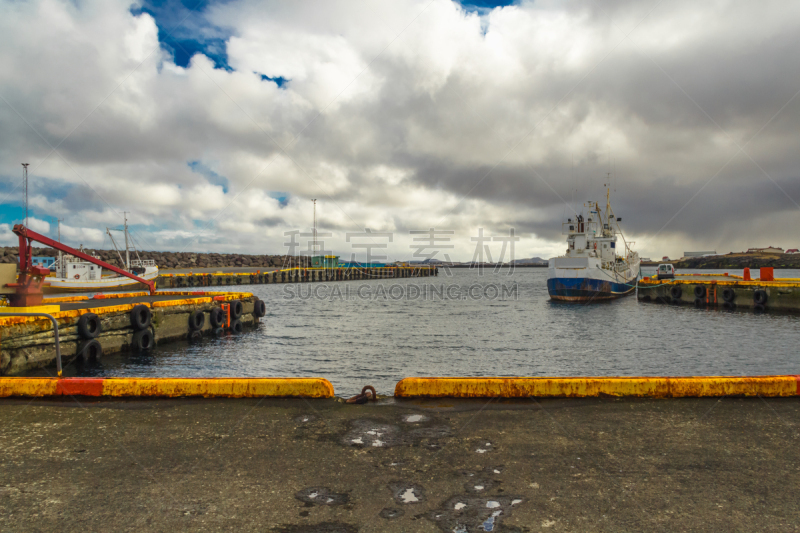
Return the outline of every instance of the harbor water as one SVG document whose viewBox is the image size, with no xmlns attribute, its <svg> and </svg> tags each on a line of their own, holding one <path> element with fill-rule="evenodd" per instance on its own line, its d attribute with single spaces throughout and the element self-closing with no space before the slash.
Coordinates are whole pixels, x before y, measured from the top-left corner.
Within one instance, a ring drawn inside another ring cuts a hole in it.
<svg viewBox="0 0 800 533">
<path fill-rule="evenodd" d="M 101 365 L 81 371 L 84 376 L 201 377 L 324 377 L 332 382 L 338 395 L 354 394 L 367 384 L 374 385 L 380 394 L 391 394 L 396 381 L 409 376 L 546 376 L 755 375 L 800 373 L 797 345 L 800 335 L 800 316 L 640 303 L 634 295 L 612 301 L 584 304 L 553 302 L 548 299 L 545 268 L 518 268 L 514 271 L 452 269 L 449 276 L 442 268 L 437 278 L 241 286 L 234 290 L 252 292 L 267 303 L 268 312 L 256 330 L 244 334 L 204 339 L 197 343 L 168 343 L 144 354 L 119 353 L 105 356 Z M 775 277 L 800 277 L 800 271 L 775 271 Z M 65 368 L 65 375 L 79 375 L 73 365 Z M 43 369 L 34 375 L 48 375 L 52 369 Z M 644 267 L 643 276 L 655 273 Z"/>
</svg>

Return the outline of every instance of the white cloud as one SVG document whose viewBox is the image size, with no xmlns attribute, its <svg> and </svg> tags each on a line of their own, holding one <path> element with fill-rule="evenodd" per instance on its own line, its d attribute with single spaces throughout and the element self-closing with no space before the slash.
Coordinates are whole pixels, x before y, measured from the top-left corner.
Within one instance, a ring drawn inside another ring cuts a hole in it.
<svg viewBox="0 0 800 533">
<path fill-rule="evenodd" d="M 237 1 L 213 5 L 206 10 L 207 21 L 231 31 L 226 50 L 233 72 L 213 68 L 213 60 L 196 54 L 187 68 L 177 67 L 158 45 L 158 31 L 151 15 L 132 16 L 128 0 L 39 0 L 0 4 L 0 161 L 6 183 L 17 183 L 20 158 L 31 162 L 31 203 L 39 216 L 66 218 L 63 233 L 72 244 L 102 245 L 105 226 L 119 226 L 125 210 L 131 223 L 150 227 L 140 234 L 145 247 L 227 251 L 282 252 L 285 230 L 311 227 L 311 198 L 318 198 L 320 221 L 336 234 L 330 245 L 345 251 L 344 232 L 365 228 L 403 232 L 411 228 L 446 227 L 462 234 L 453 256 L 466 260 L 473 256 L 468 234 L 482 227 L 497 234 L 514 225 L 523 238 L 520 255 L 545 255 L 561 251 L 560 219 L 567 207 L 599 196 L 606 171 L 616 170 L 614 204 L 645 256 L 678 255 L 684 247 L 734 250 L 764 243 L 793 247 L 800 188 L 795 137 L 800 109 L 796 100 L 769 122 L 800 86 L 797 34 L 800 6 L 785 4 L 614 3 L 532 2 L 471 14 L 450 1 L 324 2 L 309 10 L 308 4 Z M 190 161 L 201 161 L 225 181 L 207 178 L 188 167 Z M 391 253 L 401 257 L 410 252 L 407 233 L 391 244 Z M 257 73 L 291 80 L 282 89 Z M 280 205 L 274 193 L 287 194 L 288 205 Z M 10 238 L 0 224 L 0 242 Z"/>
</svg>

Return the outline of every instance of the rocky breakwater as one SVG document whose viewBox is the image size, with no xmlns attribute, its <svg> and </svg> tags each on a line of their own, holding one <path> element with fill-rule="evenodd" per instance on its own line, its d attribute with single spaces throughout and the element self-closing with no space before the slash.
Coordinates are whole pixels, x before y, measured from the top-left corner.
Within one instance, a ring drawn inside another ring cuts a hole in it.
<svg viewBox="0 0 800 533">
<path fill-rule="evenodd" d="M 691 258 L 674 262 L 675 267 L 679 269 L 739 269 L 748 268 L 755 269 L 763 267 L 772 267 L 776 269 L 800 269 L 800 254 L 757 254 L 729 253 L 731 254 Z"/>
<path fill-rule="evenodd" d="M 260 255 L 176 252 L 144 251 L 132 255 L 132 259 L 153 260 L 162 269 L 197 268 L 230 267 L 237 267 L 288 268 L 298 266 L 307 268 L 311 265 L 308 257 L 297 257 L 282 255 Z M 86 249 L 87 253 L 92 253 L 98 256 L 102 260 L 116 266 L 122 266 L 119 254 L 114 250 Z M 18 247 L 6 247 L 0 249 L 0 263 L 14 263 L 18 261 Z M 37 248 L 33 247 L 33 256 L 57 257 L 58 253 L 54 248 Z"/>
</svg>

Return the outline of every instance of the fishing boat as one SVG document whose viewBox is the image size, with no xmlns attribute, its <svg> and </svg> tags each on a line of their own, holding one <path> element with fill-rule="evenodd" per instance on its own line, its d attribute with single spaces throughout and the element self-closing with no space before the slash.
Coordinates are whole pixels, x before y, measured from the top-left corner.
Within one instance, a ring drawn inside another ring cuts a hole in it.
<svg viewBox="0 0 800 533">
<path fill-rule="evenodd" d="M 562 234 L 567 235 L 567 249 L 565 255 L 549 259 L 547 282 L 549 296 L 553 300 L 580 302 L 589 302 L 616 298 L 633 293 L 640 271 L 640 259 L 638 253 L 632 250 L 633 243 L 626 242 L 619 226 L 620 218 L 615 217 L 610 205 L 610 188 L 608 188 L 605 211 L 601 209 L 597 202 L 588 202 L 584 205 L 586 216 L 582 213 L 562 224 Z M 623 250 L 619 255 L 618 236 L 622 238 Z"/>
<path fill-rule="evenodd" d="M 59 253 L 59 257 L 50 269 L 55 271 L 55 275 L 46 277 L 43 283 L 43 292 L 48 293 L 79 292 L 92 292 L 113 291 L 143 287 L 144 285 L 124 276 L 116 275 L 104 276 L 102 267 L 71 255 Z M 131 248 L 126 218 L 122 230 L 125 241 L 125 255 L 124 260 L 121 252 L 118 248 L 111 231 L 121 231 L 107 228 L 107 232 L 124 268 L 137 276 L 146 280 L 155 280 L 158 276 L 158 268 L 153 260 L 141 260 L 135 247 L 133 249 L 138 259 L 131 259 Z M 81 245 L 80 251 L 86 253 Z"/>
</svg>

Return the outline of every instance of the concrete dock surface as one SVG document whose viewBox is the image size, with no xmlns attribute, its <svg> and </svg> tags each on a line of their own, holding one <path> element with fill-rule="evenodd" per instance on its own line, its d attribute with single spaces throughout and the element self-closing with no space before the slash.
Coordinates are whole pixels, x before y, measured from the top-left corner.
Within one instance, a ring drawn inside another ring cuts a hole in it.
<svg viewBox="0 0 800 533">
<path fill-rule="evenodd" d="M 800 527 L 800 403 L 796 398 L 588 399 L 513 400 L 386 400 L 364 405 L 347 405 L 338 400 L 270 399 L 187 399 L 120 401 L 77 398 L 0 401 L 0 531 L 239 531 L 336 532 L 733 531 L 797 531 Z"/>
</svg>

